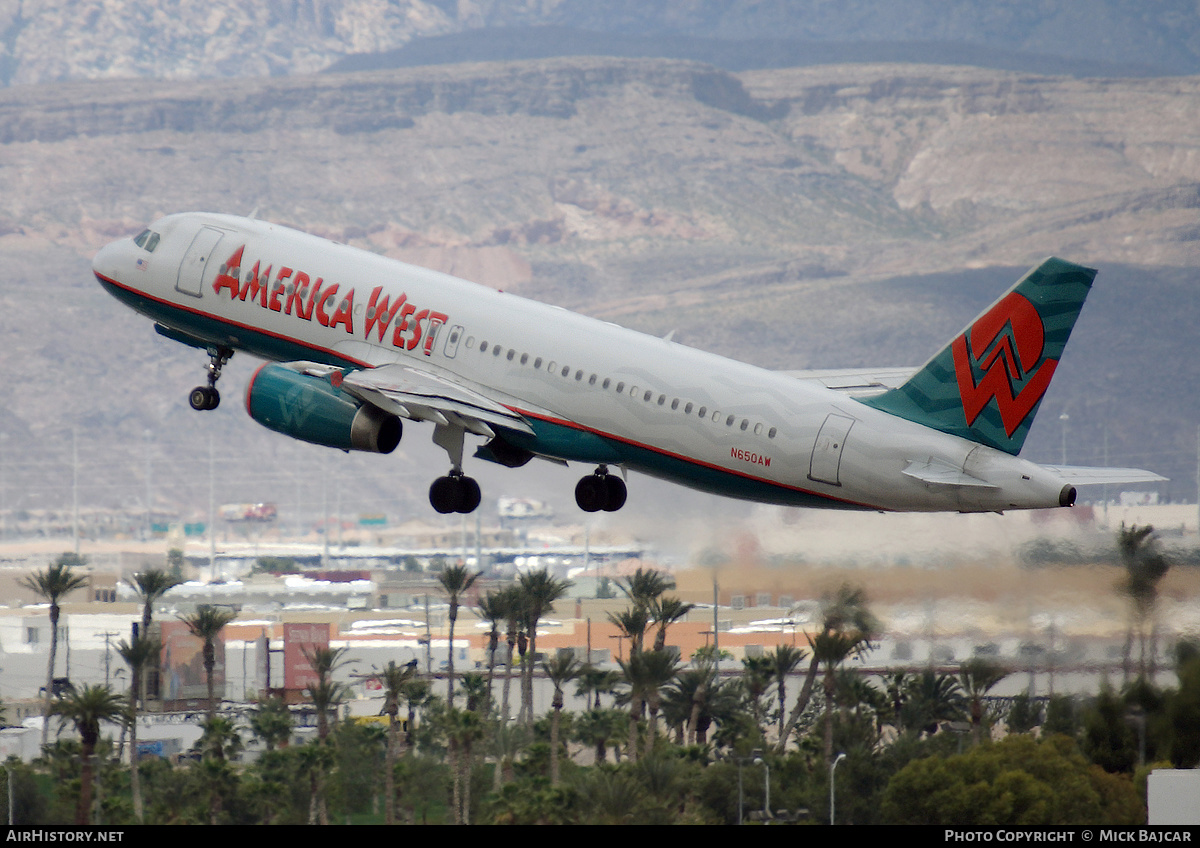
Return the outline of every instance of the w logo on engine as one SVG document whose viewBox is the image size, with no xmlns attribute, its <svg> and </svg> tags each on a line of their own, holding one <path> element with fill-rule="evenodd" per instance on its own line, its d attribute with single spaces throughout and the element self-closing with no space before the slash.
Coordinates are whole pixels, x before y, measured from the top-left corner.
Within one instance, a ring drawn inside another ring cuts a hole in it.
<svg viewBox="0 0 1200 848">
<path fill-rule="evenodd" d="M 1010 438 L 1042 398 L 1051 382 L 1058 360 L 1044 357 L 1045 331 L 1042 319 L 1034 305 L 1020 293 L 1013 291 L 998 302 L 952 343 L 953 361 L 966 423 L 971 427 L 993 399 L 1006 435 Z"/>
</svg>

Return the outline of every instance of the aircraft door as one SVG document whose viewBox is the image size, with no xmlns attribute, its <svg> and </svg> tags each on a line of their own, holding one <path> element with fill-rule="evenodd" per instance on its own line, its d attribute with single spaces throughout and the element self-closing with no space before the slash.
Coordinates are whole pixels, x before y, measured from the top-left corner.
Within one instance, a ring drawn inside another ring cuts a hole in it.
<svg viewBox="0 0 1200 848">
<path fill-rule="evenodd" d="M 856 419 L 842 415 L 830 413 L 817 434 L 810 462 L 809 480 L 840 486 L 839 474 L 841 458 L 847 436 Z"/>
<path fill-rule="evenodd" d="M 447 335 L 444 351 L 445 358 L 455 358 L 457 349 L 465 329 L 460 325 L 454 325 Z"/>
<path fill-rule="evenodd" d="M 202 285 L 208 262 L 223 235 L 222 231 L 204 226 L 195 236 L 184 257 L 179 269 L 176 288 L 180 292 L 197 297 L 202 296 Z"/>
</svg>

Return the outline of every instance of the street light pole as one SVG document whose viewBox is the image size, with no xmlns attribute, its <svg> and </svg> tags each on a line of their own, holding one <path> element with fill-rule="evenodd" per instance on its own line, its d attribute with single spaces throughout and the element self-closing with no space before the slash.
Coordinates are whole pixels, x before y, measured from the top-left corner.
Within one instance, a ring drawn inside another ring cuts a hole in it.
<svg viewBox="0 0 1200 848">
<path fill-rule="evenodd" d="M 835 775 L 838 764 L 847 757 L 845 753 L 839 753 L 830 767 L 830 825 L 835 825 L 835 806 L 836 802 L 835 787 Z"/>
</svg>

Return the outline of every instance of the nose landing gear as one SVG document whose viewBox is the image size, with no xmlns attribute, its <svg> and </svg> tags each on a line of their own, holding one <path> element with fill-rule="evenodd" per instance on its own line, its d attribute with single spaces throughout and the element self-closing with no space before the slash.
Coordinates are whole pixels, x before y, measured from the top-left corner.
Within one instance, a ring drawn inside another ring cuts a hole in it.
<svg viewBox="0 0 1200 848">
<path fill-rule="evenodd" d="M 207 386 L 200 386 L 193 388 L 189 394 L 189 405 L 197 411 L 214 410 L 220 405 L 220 395 L 216 387 L 223 367 L 233 355 L 234 351 L 228 348 L 209 347 L 208 352 L 210 361 L 207 367 Z"/>
<path fill-rule="evenodd" d="M 585 512 L 607 511 L 614 512 L 623 507 L 627 498 L 627 487 L 620 477 L 609 474 L 606 466 L 600 466 L 593 474 L 581 479 L 575 489 L 576 504 Z"/>
</svg>

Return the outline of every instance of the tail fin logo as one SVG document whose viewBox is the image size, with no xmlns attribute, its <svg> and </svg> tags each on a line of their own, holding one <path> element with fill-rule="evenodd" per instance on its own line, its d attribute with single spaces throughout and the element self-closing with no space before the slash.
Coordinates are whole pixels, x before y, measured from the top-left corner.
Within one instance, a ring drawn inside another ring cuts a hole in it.
<svg viewBox="0 0 1200 848">
<path fill-rule="evenodd" d="M 1013 291 L 999 301 L 952 343 L 953 360 L 966 424 L 971 427 L 990 401 L 995 400 L 1005 432 L 1010 438 L 1046 393 L 1057 364 L 1057 359 L 1044 358 L 1045 328 L 1037 309 L 1025 296 Z"/>
</svg>

